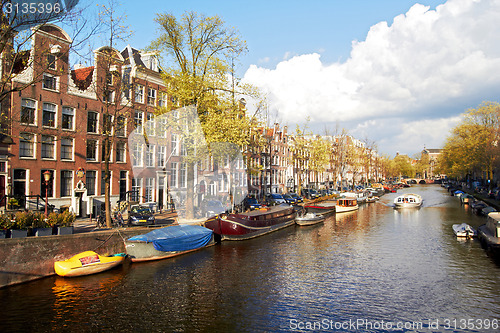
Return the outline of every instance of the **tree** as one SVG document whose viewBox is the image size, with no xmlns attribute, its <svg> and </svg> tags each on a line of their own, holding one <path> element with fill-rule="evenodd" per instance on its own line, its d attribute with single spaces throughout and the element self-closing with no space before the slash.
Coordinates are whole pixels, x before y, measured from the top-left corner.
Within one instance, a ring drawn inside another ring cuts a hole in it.
<svg viewBox="0 0 500 333">
<path fill-rule="evenodd" d="M 102 125 L 99 130 L 102 135 L 101 145 L 105 189 L 104 193 L 105 197 L 105 209 L 106 223 L 107 227 L 111 227 L 111 203 L 110 190 L 111 186 L 110 167 L 112 148 L 117 141 L 117 137 L 122 137 L 126 135 L 125 130 L 129 121 L 133 104 L 130 99 L 123 100 L 123 93 L 130 89 L 130 83 L 122 68 L 124 64 L 123 58 L 119 52 L 114 48 L 118 40 L 124 42 L 132 34 L 128 27 L 123 25 L 125 17 L 117 13 L 118 5 L 116 1 L 110 0 L 107 4 L 102 5 L 102 9 L 99 14 L 100 25 L 105 27 L 107 46 L 99 48 L 96 52 L 96 63 L 94 65 L 99 77 L 106 78 L 94 86 L 96 99 L 102 104 Z M 92 142 L 87 141 L 87 150 Z"/>
<path fill-rule="evenodd" d="M 464 177 L 473 173 L 479 173 L 484 174 L 487 179 L 491 180 L 493 176 L 493 171 L 500 161 L 499 149 L 498 144 L 500 124 L 500 104 L 492 102 L 484 102 L 476 109 L 469 109 L 463 116 L 463 121 L 453 129 L 451 134 L 448 138 L 438 161 L 440 170 L 452 177 Z M 494 186 L 491 182 L 489 186 Z"/>
<path fill-rule="evenodd" d="M 245 87 L 239 85 L 237 92 L 233 81 L 229 82 L 228 77 L 234 77 L 234 60 L 246 50 L 246 45 L 235 30 L 226 27 L 224 23 L 218 16 L 208 17 L 192 12 L 188 12 L 181 16 L 180 21 L 172 14 L 157 14 L 155 21 L 160 27 L 160 36 L 152 42 L 149 48 L 162 54 L 172 66 L 162 67 L 168 94 L 175 100 L 172 104 L 157 112 L 162 113 L 170 111 L 175 108 L 191 106 L 195 106 L 208 145 L 220 139 L 220 132 L 223 128 L 227 133 L 224 137 L 224 142 L 230 142 L 240 146 L 249 142 L 251 131 L 247 126 L 252 122 L 245 119 L 246 115 L 240 113 L 235 98 L 245 93 Z M 194 218 L 193 206 L 194 186 L 194 167 L 199 160 L 200 154 L 194 154 L 197 150 L 196 146 L 191 145 L 186 147 L 187 154 L 197 158 L 186 159 L 187 167 L 187 177 L 186 218 Z M 183 141 L 188 145 L 195 142 L 187 135 Z M 224 119 L 223 126 L 214 119 Z M 245 126 L 246 130 L 239 130 L 239 126 Z"/>
</svg>

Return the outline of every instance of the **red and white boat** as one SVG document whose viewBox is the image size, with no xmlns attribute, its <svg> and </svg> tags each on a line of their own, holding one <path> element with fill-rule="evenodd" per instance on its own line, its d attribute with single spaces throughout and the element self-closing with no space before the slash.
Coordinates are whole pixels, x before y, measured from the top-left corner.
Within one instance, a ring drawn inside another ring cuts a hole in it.
<svg viewBox="0 0 500 333">
<path fill-rule="evenodd" d="M 263 235 L 294 224 L 296 215 L 294 207 L 287 205 L 274 206 L 274 207 L 256 210 L 247 213 L 233 214 L 229 214 L 225 217 L 217 217 L 210 219 L 205 222 L 205 227 L 211 229 L 215 234 L 220 235 L 222 240 L 243 240 Z"/>
</svg>

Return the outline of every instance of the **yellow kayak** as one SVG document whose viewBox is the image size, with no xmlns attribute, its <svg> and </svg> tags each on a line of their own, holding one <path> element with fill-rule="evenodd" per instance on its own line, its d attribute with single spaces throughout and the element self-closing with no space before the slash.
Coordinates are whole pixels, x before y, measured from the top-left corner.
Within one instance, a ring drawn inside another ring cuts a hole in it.
<svg viewBox="0 0 500 333">
<path fill-rule="evenodd" d="M 56 261 L 54 264 L 55 273 L 61 276 L 70 277 L 80 276 L 98 273 L 112 268 L 122 263 L 124 259 L 124 256 L 117 255 L 113 256 L 101 256 L 92 251 L 85 251 L 74 256 L 69 259 L 62 261 Z"/>
</svg>

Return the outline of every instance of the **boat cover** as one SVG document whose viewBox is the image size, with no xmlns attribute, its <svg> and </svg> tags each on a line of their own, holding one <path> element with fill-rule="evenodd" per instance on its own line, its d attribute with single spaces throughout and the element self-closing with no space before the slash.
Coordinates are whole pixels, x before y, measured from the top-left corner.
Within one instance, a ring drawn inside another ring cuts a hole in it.
<svg viewBox="0 0 500 333">
<path fill-rule="evenodd" d="M 212 230 L 201 226 L 194 225 L 177 225 L 154 230 L 145 234 L 132 237 L 127 240 L 132 241 L 141 241 L 149 243 L 153 243 L 153 245 L 156 250 L 165 252 L 172 251 L 185 251 L 200 248 L 207 245 L 210 241 L 212 236 Z"/>
</svg>

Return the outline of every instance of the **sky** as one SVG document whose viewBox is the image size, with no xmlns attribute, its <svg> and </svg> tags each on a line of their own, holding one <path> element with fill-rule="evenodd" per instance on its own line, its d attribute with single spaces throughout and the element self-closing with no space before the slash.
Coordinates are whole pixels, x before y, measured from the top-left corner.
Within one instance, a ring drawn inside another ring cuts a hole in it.
<svg viewBox="0 0 500 333">
<path fill-rule="evenodd" d="M 145 48 L 157 35 L 157 26 L 153 19 L 157 13 L 172 13 L 178 17 L 187 11 L 195 11 L 209 16 L 217 15 L 225 21 L 227 26 L 236 28 L 247 43 L 248 53 L 240 58 L 237 71 L 238 78 L 259 87 L 266 96 L 273 119 L 293 132 L 297 124 L 302 126 L 307 122 L 309 130 L 317 134 L 334 134 L 343 128 L 355 138 L 377 144 L 380 153 L 393 157 L 397 152 L 414 156 L 425 148 L 442 148 L 451 130 L 461 119 L 461 114 L 472 108 L 476 108 L 484 101 L 497 101 L 500 88 L 500 45 L 499 40 L 500 0 L 424 0 L 420 1 L 400 0 L 328 0 L 290 1 L 272 0 L 232 1 L 214 0 L 144 1 L 124 1 L 119 9 L 127 14 L 127 23 L 135 34 L 126 42 L 137 49 Z M 116 47 L 121 50 L 126 44 Z"/>
</svg>

